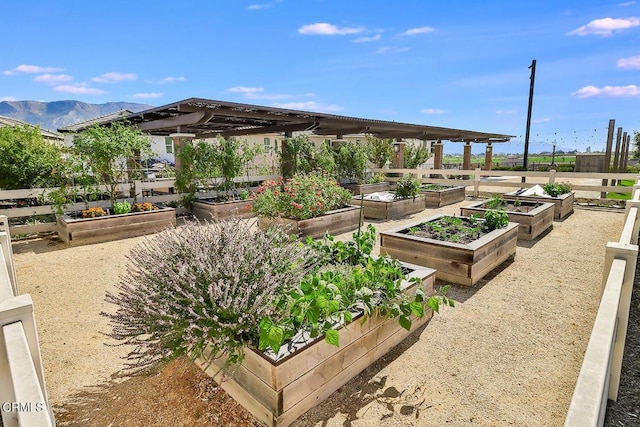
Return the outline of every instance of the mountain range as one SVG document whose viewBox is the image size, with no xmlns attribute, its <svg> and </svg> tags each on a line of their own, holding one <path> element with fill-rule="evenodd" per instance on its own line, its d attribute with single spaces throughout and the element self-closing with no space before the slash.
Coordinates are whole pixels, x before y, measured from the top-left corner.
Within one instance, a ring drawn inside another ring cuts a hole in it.
<svg viewBox="0 0 640 427">
<path fill-rule="evenodd" d="M 41 128 L 53 131 L 63 127 L 88 120 L 105 115 L 124 109 L 134 112 L 142 111 L 153 107 L 152 105 L 124 102 L 110 102 L 103 104 L 91 104 L 74 100 L 64 100 L 62 101 L 45 102 L 35 101 L 4 101 L 0 102 L 0 116 L 3 116 L 19 120 L 34 125 L 40 125 Z"/>
</svg>

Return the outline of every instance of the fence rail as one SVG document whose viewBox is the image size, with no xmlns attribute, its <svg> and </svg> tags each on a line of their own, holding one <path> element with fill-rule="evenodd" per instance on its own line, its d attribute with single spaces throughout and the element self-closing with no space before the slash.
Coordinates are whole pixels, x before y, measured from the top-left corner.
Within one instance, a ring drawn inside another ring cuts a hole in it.
<svg viewBox="0 0 640 427">
<path fill-rule="evenodd" d="M 1 345 L 5 348 L 0 353 L 0 400 L 2 404 L 2 426 L 7 427 L 55 427 L 55 420 L 48 399 L 31 295 L 25 294 L 19 296 L 7 220 L 6 216 L 0 216 L 0 326 L 2 330 L 2 338 Z"/>
<path fill-rule="evenodd" d="M 632 290 L 634 283 L 638 251 L 638 234 L 640 227 L 640 180 L 636 179 L 631 200 L 627 202 L 625 220 L 619 241 L 608 243 L 606 247 L 602 295 L 598 310 L 581 369 L 565 421 L 565 427 L 603 427 L 608 399 L 617 400 L 629 314 Z"/>
</svg>

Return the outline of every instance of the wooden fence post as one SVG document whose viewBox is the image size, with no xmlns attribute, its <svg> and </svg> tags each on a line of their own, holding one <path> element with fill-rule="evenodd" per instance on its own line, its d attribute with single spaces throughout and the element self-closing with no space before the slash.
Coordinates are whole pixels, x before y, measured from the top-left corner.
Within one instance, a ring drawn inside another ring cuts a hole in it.
<svg viewBox="0 0 640 427">
<path fill-rule="evenodd" d="M 478 198 L 479 194 L 480 178 L 480 173 L 481 169 L 479 167 L 475 169 L 474 181 L 474 185 L 473 196 Z"/>
<path fill-rule="evenodd" d="M 554 169 L 550 169 L 549 172 L 549 184 L 553 184 L 555 181 L 556 170 Z"/>
</svg>

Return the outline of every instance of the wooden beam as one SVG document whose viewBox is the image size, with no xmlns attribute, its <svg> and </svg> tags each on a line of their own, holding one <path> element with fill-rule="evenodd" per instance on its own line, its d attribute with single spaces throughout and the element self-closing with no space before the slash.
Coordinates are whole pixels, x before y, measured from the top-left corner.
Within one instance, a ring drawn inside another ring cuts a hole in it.
<svg viewBox="0 0 640 427">
<path fill-rule="evenodd" d="M 206 117 L 206 113 L 202 111 L 193 113 L 177 116 L 141 123 L 137 125 L 140 130 L 145 131 L 149 131 L 172 128 L 176 128 L 179 126 L 191 125 L 196 124 Z"/>
<path fill-rule="evenodd" d="M 224 137 L 231 136 L 240 136 L 257 134 L 266 133 L 285 132 L 303 131 L 311 128 L 316 124 L 313 122 L 305 122 L 301 123 L 297 123 L 284 125 L 260 126 L 254 128 L 244 129 L 240 129 L 228 131 L 224 131 L 219 134 Z"/>
</svg>

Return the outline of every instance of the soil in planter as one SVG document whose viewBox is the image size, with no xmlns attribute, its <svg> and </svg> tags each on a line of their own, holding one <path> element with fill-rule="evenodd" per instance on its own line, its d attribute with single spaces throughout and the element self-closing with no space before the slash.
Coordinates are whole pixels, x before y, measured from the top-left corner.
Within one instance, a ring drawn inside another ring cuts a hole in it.
<svg viewBox="0 0 640 427">
<path fill-rule="evenodd" d="M 518 203 L 518 201 L 507 200 L 503 200 L 498 204 L 494 204 L 490 202 L 486 202 L 479 206 L 479 208 L 486 209 L 499 209 L 504 210 L 508 212 L 516 212 L 527 213 L 542 205 L 542 203 L 536 202 L 524 202 Z"/>
<path fill-rule="evenodd" d="M 464 244 L 470 243 L 487 234 L 481 222 L 476 222 L 468 218 L 460 217 L 443 216 L 435 220 L 423 223 L 409 229 L 402 230 L 401 233 L 435 240 L 452 242 Z"/>
<path fill-rule="evenodd" d="M 432 191 L 446 190 L 447 189 L 455 188 L 456 186 L 445 185 L 437 184 L 428 184 L 421 186 L 421 190 Z"/>
<path fill-rule="evenodd" d="M 202 202 L 217 203 L 234 202 L 245 201 L 249 202 L 252 200 L 248 198 L 244 199 L 243 199 L 239 197 L 217 196 L 214 197 L 200 198 L 196 200 Z"/>
</svg>

